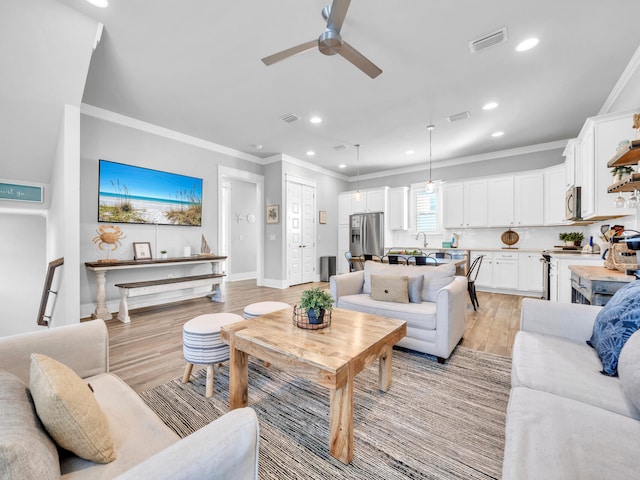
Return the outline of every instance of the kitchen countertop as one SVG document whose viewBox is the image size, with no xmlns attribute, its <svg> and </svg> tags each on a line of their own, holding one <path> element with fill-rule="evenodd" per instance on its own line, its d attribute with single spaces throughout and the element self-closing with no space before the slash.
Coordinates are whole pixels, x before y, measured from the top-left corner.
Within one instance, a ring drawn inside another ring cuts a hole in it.
<svg viewBox="0 0 640 480">
<path fill-rule="evenodd" d="M 596 266 L 574 265 L 569 265 L 569 270 L 570 270 L 580 277 L 586 280 L 593 281 L 618 282 L 631 282 L 636 280 L 635 276 L 625 274 L 617 270 L 612 270 L 604 267 Z"/>
<path fill-rule="evenodd" d="M 555 257 L 559 259 L 565 260 L 573 258 L 574 259 L 587 260 L 600 261 L 604 261 L 600 253 L 592 254 L 575 253 L 555 252 L 549 252 L 549 256 Z"/>
</svg>

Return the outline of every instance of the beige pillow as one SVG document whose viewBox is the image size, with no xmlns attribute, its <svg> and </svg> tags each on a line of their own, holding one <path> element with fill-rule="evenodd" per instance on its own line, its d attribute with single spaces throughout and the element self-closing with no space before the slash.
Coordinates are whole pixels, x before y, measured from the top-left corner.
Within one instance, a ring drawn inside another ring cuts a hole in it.
<svg viewBox="0 0 640 480">
<path fill-rule="evenodd" d="M 57 444 L 84 459 L 100 463 L 109 463 L 115 459 L 115 453 L 107 419 L 100 407 L 87 383 L 67 366 L 42 354 L 32 354 L 30 369 L 30 388 L 38 416 L 51 436 Z"/>
<path fill-rule="evenodd" d="M 408 276 L 371 275 L 371 298 L 375 300 L 386 301 L 398 303 L 409 303 L 408 280 Z"/>
<path fill-rule="evenodd" d="M 435 267 L 424 267 L 423 273 L 424 275 L 423 289 L 422 296 L 424 301 L 432 302 L 436 302 L 438 291 L 451 283 L 455 274 L 456 268 L 454 264 L 445 264 Z"/>
<path fill-rule="evenodd" d="M 640 330 L 632 334 L 626 342 L 620 352 L 617 368 L 620 383 L 627 398 L 640 411 Z"/>
</svg>

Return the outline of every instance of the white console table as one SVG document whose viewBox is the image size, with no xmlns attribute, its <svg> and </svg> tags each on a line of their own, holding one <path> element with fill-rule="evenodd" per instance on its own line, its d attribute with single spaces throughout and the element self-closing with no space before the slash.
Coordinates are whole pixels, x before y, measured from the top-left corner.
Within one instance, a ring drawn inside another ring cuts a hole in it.
<svg viewBox="0 0 640 480">
<path fill-rule="evenodd" d="M 189 265 L 210 263 L 212 268 L 212 273 L 218 273 L 218 264 L 226 260 L 227 256 L 210 256 L 199 255 L 199 256 L 170 258 L 166 259 L 144 260 L 122 260 L 110 262 L 85 262 L 86 269 L 93 271 L 96 277 L 97 290 L 96 295 L 96 308 L 91 318 L 99 318 L 105 320 L 109 320 L 113 317 L 106 305 L 106 275 L 107 271 L 159 267 L 165 267 L 177 265 Z M 210 295 L 212 301 L 220 302 L 224 301 L 222 291 L 218 285 L 213 285 L 213 289 Z"/>
</svg>

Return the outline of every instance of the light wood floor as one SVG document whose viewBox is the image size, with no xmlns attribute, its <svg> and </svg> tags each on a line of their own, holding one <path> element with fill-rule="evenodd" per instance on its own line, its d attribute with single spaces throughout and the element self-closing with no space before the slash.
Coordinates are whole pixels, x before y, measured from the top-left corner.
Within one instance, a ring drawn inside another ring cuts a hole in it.
<svg viewBox="0 0 640 480">
<path fill-rule="evenodd" d="M 138 309 L 130 311 L 132 322 L 126 325 L 115 319 L 106 322 L 108 328 L 110 345 L 110 370 L 121 378 L 136 391 L 140 392 L 166 382 L 182 375 L 185 364 L 182 355 L 182 327 L 185 322 L 200 314 L 224 312 L 242 314 L 245 305 L 255 302 L 273 300 L 296 304 L 299 300 L 302 290 L 315 286 L 328 289 L 328 282 L 301 285 L 282 290 L 262 287 L 257 287 L 254 280 L 225 283 L 225 303 L 212 302 L 206 297 L 176 303 Z M 469 301 L 467 308 L 467 326 L 462 345 L 472 349 L 507 356 L 511 355 L 513 340 L 519 324 L 521 297 L 517 296 L 478 292 L 480 308 L 475 313 Z"/>
</svg>

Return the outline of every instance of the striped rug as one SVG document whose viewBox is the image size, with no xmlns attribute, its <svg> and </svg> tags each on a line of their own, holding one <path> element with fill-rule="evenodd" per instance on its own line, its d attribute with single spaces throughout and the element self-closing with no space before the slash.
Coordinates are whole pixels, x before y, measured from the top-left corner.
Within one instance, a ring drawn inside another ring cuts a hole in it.
<svg viewBox="0 0 640 480">
<path fill-rule="evenodd" d="M 260 479 L 483 479 L 500 478 L 504 444 L 504 425 L 510 385 L 510 359 L 457 347 L 447 364 L 441 365 L 426 356 L 394 348 L 392 386 L 386 394 L 379 391 L 377 361 L 356 376 L 354 414 L 355 454 L 352 462 L 346 466 L 328 454 L 328 391 L 306 380 L 294 377 L 274 367 L 265 368 L 262 362 L 251 361 L 249 369 L 249 404 L 256 410 L 260 425 Z M 143 400 L 180 436 L 186 436 L 228 411 L 228 368 L 216 369 L 213 398 L 205 399 L 205 370 L 199 370 L 190 384 L 182 385 L 179 378 L 140 394 Z"/>
</svg>

